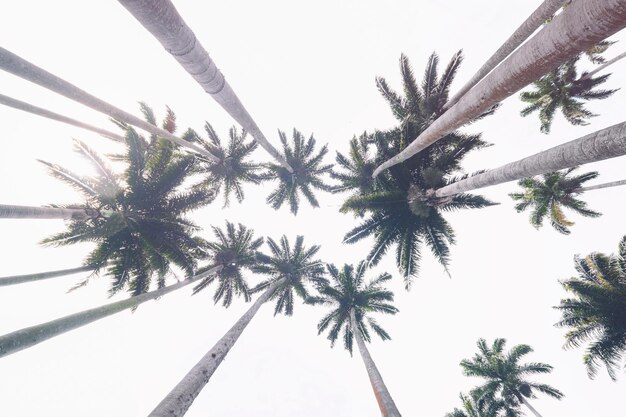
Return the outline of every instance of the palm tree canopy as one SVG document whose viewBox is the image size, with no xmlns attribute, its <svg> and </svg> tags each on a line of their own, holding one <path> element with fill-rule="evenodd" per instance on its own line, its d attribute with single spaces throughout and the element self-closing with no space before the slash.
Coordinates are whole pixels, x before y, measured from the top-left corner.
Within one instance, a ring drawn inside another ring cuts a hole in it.
<svg viewBox="0 0 626 417">
<path fill-rule="evenodd" d="M 266 239 L 272 255 L 259 253 L 257 257 L 259 263 L 254 267 L 254 271 L 261 274 L 268 275 L 267 279 L 257 285 L 251 292 L 255 293 L 265 289 L 270 286 L 273 282 L 282 281 L 281 285 L 271 294 L 270 300 L 276 300 L 274 315 L 283 313 L 289 316 L 293 315 L 294 301 L 294 294 L 300 297 L 307 303 L 311 298 L 309 286 L 312 285 L 316 288 L 322 286 L 326 281 L 324 267 L 324 263 L 314 257 L 321 247 L 317 245 L 305 248 L 302 236 L 297 236 L 295 243 L 292 248 L 287 238 L 283 235 L 278 243 L 270 238 Z"/>
<path fill-rule="evenodd" d="M 470 396 L 460 394 L 460 398 L 463 405 L 462 409 L 455 408 L 453 412 L 447 413 L 444 417 L 520 417 L 521 413 L 516 409 L 507 407 L 507 405 L 502 399 L 490 397 L 486 397 L 479 400 L 476 400 Z"/>
<path fill-rule="evenodd" d="M 333 347 L 340 334 L 343 334 L 344 346 L 352 355 L 354 331 L 351 319 L 351 311 L 354 311 L 359 333 L 365 341 L 370 342 L 370 330 L 374 331 L 382 340 L 389 340 L 390 336 L 373 318 L 368 316 L 369 313 L 397 314 L 398 309 L 392 305 L 394 294 L 383 287 L 383 283 L 391 279 L 391 275 L 386 273 L 381 274 L 369 283 L 365 283 L 364 276 L 367 269 L 367 261 L 361 261 L 356 268 L 346 264 L 340 269 L 331 264 L 326 267 L 331 280 L 320 288 L 321 297 L 317 297 L 313 302 L 333 306 L 332 310 L 322 318 L 318 324 L 318 335 L 329 329 L 328 337 Z"/>
<path fill-rule="evenodd" d="M 293 146 L 289 144 L 287 137 L 284 132 L 278 131 L 283 148 L 283 157 L 293 169 L 292 174 L 285 167 L 272 163 L 267 164 L 268 171 L 263 178 L 278 181 L 278 186 L 267 198 L 267 202 L 275 209 L 279 209 L 287 199 L 292 214 L 297 214 L 301 193 L 314 208 L 320 206 L 313 192 L 314 189 L 330 192 L 334 188 L 330 185 L 325 183 L 323 175 L 332 171 L 332 164 L 323 164 L 323 159 L 327 152 L 327 148 L 325 144 L 316 155 L 315 152 L 316 141 L 312 134 L 307 140 L 299 131 L 293 129 Z"/>
<path fill-rule="evenodd" d="M 579 167 L 574 167 L 566 170 L 546 173 L 540 177 L 522 179 L 517 184 L 523 188 L 523 192 L 512 193 L 508 195 L 515 201 L 519 201 L 514 207 L 517 212 L 522 212 L 532 207 L 530 222 L 537 229 L 543 225 L 544 219 L 548 218 L 552 226 L 561 233 L 566 234 L 570 233 L 569 227 L 575 224 L 566 218 L 562 208 L 569 209 L 585 217 L 599 217 L 601 213 L 588 209 L 586 203 L 576 197 L 579 193 L 584 183 L 597 177 L 599 172 L 590 172 L 573 176 L 569 175 Z"/>
<path fill-rule="evenodd" d="M 578 78 L 576 66 L 580 56 L 576 57 L 567 61 L 533 83 L 535 90 L 522 92 L 520 96 L 521 100 L 530 104 L 519 113 L 524 117 L 538 110 L 541 123 L 541 132 L 548 134 L 556 111 L 559 107 L 567 121 L 574 125 L 588 125 L 586 120 L 597 115 L 584 108 L 584 100 L 606 99 L 618 90 L 599 90 L 595 88 L 606 82 L 610 74 L 594 77 L 584 78 L 584 72 L 582 77 Z"/>
<path fill-rule="evenodd" d="M 572 294 L 572 298 L 563 299 L 557 309 L 561 311 L 562 317 L 556 326 L 571 328 L 566 335 L 566 347 L 577 347 L 588 341 L 590 342 L 583 357 L 589 375 L 592 379 L 596 374 L 600 364 L 604 364 L 611 378 L 616 380 L 616 370 L 626 351 L 626 235 L 620 242 L 617 254 L 608 256 L 600 253 L 594 253 L 584 258 L 575 257 L 576 270 L 580 276 L 562 282 L 563 287 Z"/>
<path fill-rule="evenodd" d="M 461 366 L 465 375 L 483 378 L 487 381 L 471 391 L 471 396 L 477 400 L 484 398 L 502 398 L 506 403 L 508 408 L 518 408 L 523 398 L 533 398 L 537 391 L 558 399 L 563 397 L 562 393 L 549 385 L 532 382 L 526 379 L 529 375 L 550 373 L 553 368 L 547 364 L 535 362 L 520 364 L 519 361 L 526 355 L 532 352 L 532 348 L 527 345 L 514 345 L 509 352 L 503 352 L 507 340 L 500 338 L 495 340 L 490 347 L 484 339 L 479 339 L 478 344 L 479 352 L 470 360 L 461 360 Z"/>
<path fill-rule="evenodd" d="M 461 194 L 448 198 L 434 198 L 432 190 L 459 180 L 454 176 L 460 173 L 462 160 L 469 152 L 488 146 L 479 136 L 452 132 L 433 145 L 400 164 L 394 166 L 369 182 L 364 180 L 370 169 L 397 154 L 444 112 L 443 107 L 447 101 L 450 87 L 462 59 L 460 51 L 452 59 L 442 74 L 438 75 L 438 58 L 436 54 L 431 55 L 421 84 L 417 83 L 407 56 L 401 55 L 400 64 L 404 95 L 394 92 L 383 77 L 377 78 L 377 86 L 401 125 L 393 129 L 379 132 L 352 140 L 349 156 L 338 155 L 337 161 L 343 171 L 334 175 L 341 183 L 336 190 L 354 192 L 344 203 L 341 210 L 365 217 L 364 221 L 345 235 L 344 241 L 350 244 L 373 235 L 375 242 L 367 258 L 371 264 L 376 264 L 393 244 L 397 244 L 396 261 L 408 288 L 417 274 L 423 245 L 427 245 L 446 270 L 449 262 L 449 245 L 454 243 L 454 231 L 443 216 L 443 212 L 467 208 L 480 208 L 493 204 L 482 197 L 468 194 Z M 494 113 L 492 109 L 478 118 Z M 371 157 L 368 153 L 370 147 L 375 149 Z"/>
<path fill-rule="evenodd" d="M 263 243 L 263 238 L 255 239 L 253 231 L 240 224 L 236 225 L 227 221 L 225 231 L 215 227 L 211 227 L 217 241 L 205 243 L 210 261 L 209 265 L 198 269 L 199 273 L 218 266 L 222 267 L 219 271 L 201 281 L 194 289 L 193 294 L 197 293 L 210 285 L 213 281 L 217 280 L 218 284 L 213 297 L 215 303 L 222 301 L 224 307 L 230 307 L 234 296 L 243 296 L 246 302 L 250 301 L 250 289 L 246 279 L 242 273 L 244 269 L 251 270 L 256 264 L 257 250 Z"/>
</svg>

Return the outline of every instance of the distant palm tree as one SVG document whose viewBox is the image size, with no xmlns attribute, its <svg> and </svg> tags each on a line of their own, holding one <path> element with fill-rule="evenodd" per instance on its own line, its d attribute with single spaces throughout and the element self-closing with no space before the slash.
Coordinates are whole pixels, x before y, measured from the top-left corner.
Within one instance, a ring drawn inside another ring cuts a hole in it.
<svg viewBox="0 0 626 417">
<path fill-rule="evenodd" d="M 370 147 L 374 140 L 373 135 L 369 135 L 365 132 L 359 138 L 355 137 L 350 141 L 350 150 L 347 157 L 337 151 L 336 160 L 339 167 L 343 168 L 347 172 L 331 172 L 331 177 L 339 181 L 339 185 L 333 187 L 333 192 L 338 192 L 353 191 L 355 195 L 371 192 L 374 186 L 374 182 L 372 175 L 375 165 L 375 161 L 370 151 Z M 377 134 L 382 134 L 378 131 Z"/>
<path fill-rule="evenodd" d="M 344 346 L 352 356 L 353 344 L 355 338 L 366 369 L 383 417 L 401 416 L 365 344 L 371 341 L 369 328 L 373 331 L 383 340 L 389 340 L 390 336 L 373 318 L 367 317 L 369 313 L 375 312 L 389 314 L 395 314 L 399 311 L 390 303 L 394 300 L 393 293 L 385 289 L 382 284 L 392 278 L 390 274 L 385 273 L 366 284 L 364 278 L 367 262 L 361 261 L 356 269 L 351 265 L 344 265 L 340 271 L 333 265 L 327 265 L 328 272 L 331 277 L 331 282 L 321 287 L 320 292 L 322 296 L 314 299 L 314 303 L 333 305 L 333 310 L 322 318 L 318 325 L 318 335 L 330 328 L 328 338 L 333 346 L 342 332 Z"/>
<path fill-rule="evenodd" d="M 521 415 L 518 410 L 508 407 L 504 400 L 500 399 L 486 397 L 479 400 L 475 400 L 470 396 L 459 394 L 463 405 L 463 409 L 459 409 L 455 408 L 453 412 L 445 414 L 445 417 L 518 417 Z"/>
<path fill-rule="evenodd" d="M 549 218 L 551 224 L 559 233 L 570 234 L 569 228 L 575 224 L 568 220 L 563 212 L 562 208 L 568 208 L 585 217 L 599 217 L 601 213 L 588 209 L 586 203 L 575 197 L 582 192 L 584 183 L 597 177 L 599 172 L 590 172 L 574 176 L 569 176 L 577 167 L 565 170 L 547 173 L 540 178 L 524 178 L 517 183 L 523 188 L 523 192 L 509 194 L 512 199 L 520 202 L 515 205 L 516 212 L 522 212 L 533 206 L 529 222 L 536 228 L 542 227 L 544 218 Z"/>
<path fill-rule="evenodd" d="M 612 45 L 618 41 L 611 41 L 606 39 L 599 42 L 595 45 L 587 49 L 583 52 L 586 57 L 593 63 L 598 65 L 606 63 L 606 59 L 603 55 L 608 49 Z"/>
<path fill-rule="evenodd" d="M 301 193 L 314 208 L 320 206 L 312 190 L 332 191 L 332 186 L 324 182 L 323 175 L 331 172 L 332 164 L 323 164 L 323 159 L 327 152 L 327 145 L 323 146 L 318 153 L 314 154 L 316 141 L 312 135 L 306 140 L 300 132 L 293 129 L 293 147 L 289 143 L 284 132 L 278 131 L 283 148 L 283 157 L 292 168 L 294 172 L 289 172 L 284 166 L 272 163 L 267 164 L 268 172 L 263 179 L 278 180 L 278 186 L 267 198 L 267 202 L 275 209 L 279 209 L 285 201 L 288 201 L 292 214 L 297 214 Z"/>
<path fill-rule="evenodd" d="M 0 286 L 6 286 L 11 285 L 42 280 L 57 277 L 70 275 L 82 272 L 94 271 L 95 267 L 93 266 L 87 265 L 79 267 L 61 270 L 47 271 L 39 273 L 17 275 L 11 276 L 0 277 Z"/>
<path fill-rule="evenodd" d="M 516 345 L 507 353 L 503 352 L 506 340 L 500 338 L 495 340 L 490 348 L 484 339 L 479 339 L 478 344 L 479 352 L 470 360 L 466 359 L 460 362 L 465 375 L 478 377 L 486 379 L 486 383 L 472 390 L 471 395 L 478 400 L 485 398 L 502 398 L 509 408 L 515 408 L 523 404 L 537 417 L 542 417 L 528 402 L 527 398 L 534 398 L 534 393 L 538 391 L 554 398 L 560 399 L 564 396 L 560 391 L 548 385 L 528 381 L 526 377 L 533 374 L 544 374 L 552 371 L 552 366 L 542 363 L 535 363 L 519 364 L 520 359 L 533 351 L 529 345 Z"/>
<path fill-rule="evenodd" d="M 563 299 L 557 309 L 561 311 L 562 317 L 556 326 L 571 328 L 566 335 L 566 347 L 578 347 L 588 340 L 590 343 L 583 358 L 589 377 L 594 378 L 600 363 L 605 365 L 611 378 L 616 380 L 616 371 L 626 352 L 626 235 L 620 242 L 617 254 L 608 256 L 600 253 L 594 253 L 584 258 L 575 257 L 575 262 L 579 277 L 566 280 L 562 282 L 563 287 L 572 294 L 572 298 Z"/>
<path fill-rule="evenodd" d="M 541 123 L 541 132 L 549 134 L 556 110 L 560 108 L 567 121 L 574 125 L 587 125 L 586 119 L 597 115 L 585 109 L 583 100 L 606 99 L 618 90 L 597 90 L 596 87 L 606 82 L 610 74 L 603 75 L 596 78 L 583 76 L 578 79 L 576 65 L 580 56 L 576 56 L 542 77 L 533 83 L 535 90 L 522 92 L 520 96 L 521 100 L 530 104 L 520 112 L 523 118 L 538 110 Z"/>
</svg>

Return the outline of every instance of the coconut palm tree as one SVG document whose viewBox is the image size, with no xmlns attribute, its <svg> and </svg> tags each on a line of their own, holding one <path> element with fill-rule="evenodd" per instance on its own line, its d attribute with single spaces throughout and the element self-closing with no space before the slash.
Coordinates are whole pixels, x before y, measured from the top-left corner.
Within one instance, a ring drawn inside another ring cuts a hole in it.
<svg viewBox="0 0 626 417">
<path fill-rule="evenodd" d="M 568 122 L 574 125 L 588 125 L 586 120 L 596 115 L 584 108 L 584 101 L 589 100 L 607 98 L 617 91 L 616 89 L 610 90 L 598 90 L 597 87 L 607 81 L 610 74 L 606 74 L 597 78 L 583 77 L 578 78 L 576 65 L 581 57 L 577 56 L 567 61 L 539 79 L 533 82 L 534 90 L 522 92 L 520 97 L 523 102 L 530 103 L 520 113 L 523 118 L 538 110 L 541 123 L 541 133 L 549 133 L 556 112 L 559 108 Z"/>
<path fill-rule="evenodd" d="M 325 183 L 322 177 L 325 173 L 331 173 L 332 164 L 323 164 L 323 159 L 327 152 L 327 148 L 325 144 L 316 155 L 315 152 L 316 141 L 312 135 L 306 140 L 300 132 L 293 129 L 293 147 L 289 143 L 286 135 L 283 131 L 278 131 L 283 148 L 283 157 L 292 168 L 293 172 L 289 171 L 281 165 L 271 163 L 267 164 L 268 172 L 264 175 L 263 179 L 279 181 L 277 187 L 267 198 L 267 202 L 275 209 L 279 209 L 285 201 L 288 201 L 292 214 L 297 214 L 300 200 L 300 193 L 314 207 L 320 206 L 312 190 L 332 191 L 333 187 Z"/>
<path fill-rule="evenodd" d="M 318 245 L 308 249 L 304 247 L 302 237 L 298 236 L 292 251 L 286 237 L 282 238 L 280 247 L 271 239 L 267 240 L 273 255 L 269 256 L 257 253 L 255 259 L 251 255 L 258 245 L 248 230 L 240 226 L 236 232 L 232 226 L 225 236 L 223 232 L 216 243 L 208 246 L 216 258 L 221 258 L 227 274 L 219 277 L 220 285 L 214 298 L 216 302 L 223 296 L 218 293 L 224 292 L 224 303 L 228 298 L 228 292 L 230 287 L 234 293 L 246 295 L 264 290 L 263 292 L 246 312 L 233 326 L 197 363 L 170 392 L 148 416 L 153 417 L 179 417 L 184 415 L 200 392 L 206 385 L 215 371 L 262 305 L 269 300 L 277 298 L 275 313 L 284 311 L 288 316 L 293 312 L 293 292 L 309 300 L 306 283 L 318 285 L 324 282 L 322 262 L 312 259 L 319 249 Z M 247 287 L 240 284 L 236 268 L 245 267 L 267 274 L 271 277 L 248 292 Z M 232 251 L 242 251 L 235 258 L 248 262 L 234 265 L 228 260 L 233 259 Z M 210 283 L 211 279 L 201 283 L 195 290 L 198 291 Z M 259 261 L 253 266 L 252 259 Z M 232 283 L 223 285 L 224 280 Z"/>
<path fill-rule="evenodd" d="M 374 237 L 374 245 L 366 258 L 372 264 L 376 264 L 393 244 L 397 244 L 396 261 L 408 288 L 417 274 L 423 246 L 428 246 L 447 272 L 449 261 L 449 245 L 454 243 L 454 232 L 443 216 L 443 212 L 460 209 L 485 207 L 493 203 L 479 196 L 463 194 L 443 199 L 431 198 L 429 191 L 454 181 L 460 169 L 463 158 L 472 151 L 488 145 L 477 135 L 469 135 L 458 132 L 449 133 L 441 142 L 386 172 L 362 187 L 362 179 L 367 173 L 367 169 L 402 150 L 416 136 L 444 111 L 443 107 L 447 100 L 449 88 L 461 61 L 461 56 L 458 52 L 438 77 L 438 57 L 434 53 L 430 58 L 421 85 L 417 83 L 408 59 L 402 54 L 400 61 L 404 95 L 399 94 L 391 89 L 384 78 L 377 78 L 378 87 L 400 124 L 397 128 L 362 138 L 361 143 L 353 141 L 349 158 L 342 155 L 338 157 L 339 164 L 344 170 L 335 175 L 342 181 L 341 189 L 355 191 L 342 205 L 341 212 L 351 212 L 364 219 L 361 224 L 348 232 L 343 239 L 347 243 L 353 243 L 370 236 Z M 369 143 L 375 150 L 371 158 L 364 153 Z"/>
<path fill-rule="evenodd" d="M 549 219 L 552 226 L 562 234 L 570 234 L 569 226 L 575 225 L 564 216 L 563 208 L 567 208 L 585 217 L 599 217 L 601 213 L 588 209 L 586 203 L 576 197 L 581 191 L 584 183 L 597 177 L 599 173 L 595 171 L 573 176 L 569 175 L 578 168 L 574 167 L 563 171 L 557 171 L 544 174 L 541 178 L 526 178 L 519 181 L 518 185 L 522 187 L 524 191 L 508 194 L 512 199 L 519 202 L 515 205 L 515 210 L 520 213 L 532 207 L 530 218 L 530 223 L 537 229 L 541 227 L 545 218 Z"/>
<path fill-rule="evenodd" d="M 370 152 L 370 147 L 374 140 L 374 135 L 368 135 L 366 131 L 358 138 L 355 136 L 350 142 L 350 149 L 347 157 L 337 151 L 336 160 L 339 167 L 343 168 L 346 172 L 340 172 L 330 171 L 331 178 L 339 181 L 339 185 L 333 186 L 333 192 L 340 192 L 353 191 L 355 195 L 371 192 L 374 185 L 372 174 L 375 167 L 375 162 Z M 376 134 L 382 134 L 380 131 Z"/>
<path fill-rule="evenodd" d="M 616 380 L 616 372 L 626 352 L 626 235 L 620 242 L 617 254 L 609 255 L 594 253 L 584 258 L 575 257 L 575 265 L 579 276 L 566 280 L 561 283 L 566 290 L 572 294 L 571 298 L 564 299 L 555 308 L 561 311 L 563 318 L 555 325 L 571 329 L 566 334 L 566 347 L 577 347 L 588 341 L 590 342 L 583 358 L 590 379 L 596 376 L 599 364 L 605 365 L 611 379 Z"/>
<path fill-rule="evenodd" d="M 93 271 L 96 267 L 89 265 L 79 267 L 60 270 L 42 272 L 40 273 L 27 274 L 10 276 L 0 277 L 0 286 L 6 286 L 29 282 L 37 281 L 61 276 L 65 276 L 83 272 Z"/>
<path fill-rule="evenodd" d="M 465 375 L 484 378 L 486 383 L 472 390 L 471 395 L 477 400 L 484 398 L 501 397 L 510 408 L 516 408 L 523 404 L 537 417 L 542 417 L 529 403 L 527 399 L 534 398 L 537 391 L 560 400 L 564 396 L 560 391 L 546 384 L 531 382 L 526 379 L 529 375 L 550 373 L 553 368 L 549 364 L 531 362 L 526 364 L 520 364 L 519 361 L 526 355 L 532 352 L 532 348 L 527 345 L 516 345 L 508 353 L 504 352 L 506 340 L 498 337 L 490 347 L 484 339 L 479 339 L 478 344 L 479 352 L 470 360 L 461 360 L 461 366 Z"/>
<path fill-rule="evenodd" d="M 265 137 L 226 80 L 196 36 L 182 18 L 170 0 L 120 0 L 119 1 L 161 44 L 201 86 L 208 93 L 248 132 L 250 132 L 256 142 L 260 144 L 278 163 L 290 172 L 293 172 L 292 167 Z"/>
<path fill-rule="evenodd" d="M 229 205 L 231 193 L 234 193 L 238 202 L 242 202 L 244 198 L 243 183 L 259 184 L 263 179 L 259 171 L 262 166 L 247 160 L 252 152 L 259 146 L 256 142 L 246 142 L 246 131 L 239 131 L 233 126 L 229 131 L 229 141 L 227 146 L 223 146 L 219 137 L 211 125 L 207 122 L 204 127 L 208 134 L 210 142 L 204 140 L 192 130 L 188 130 L 183 137 L 190 141 L 198 143 L 220 159 L 216 162 L 208 161 L 207 162 L 199 161 L 196 166 L 196 171 L 203 175 L 205 179 L 196 186 L 211 190 L 216 196 L 223 189 L 224 207 Z"/>
<path fill-rule="evenodd" d="M 590 62 L 600 65 L 606 63 L 606 59 L 603 55 L 608 49 L 612 45 L 618 41 L 611 41 L 606 39 L 587 49 L 583 52 L 584 54 Z"/>
<path fill-rule="evenodd" d="M 504 400 L 500 399 L 486 397 L 479 400 L 476 400 L 469 396 L 460 393 L 460 398 L 463 405 L 463 409 L 459 409 L 455 408 L 453 412 L 447 413 L 444 417 L 518 417 L 521 415 L 517 409 L 508 407 Z"/>
<path fill-rule="evenodd" d="M 467 123 L 493 106 L 549 72 L 559 65 L 610 36 L 626 26 L 626 8 L 621 0 L 614 2 L 607 2 L 603 0 L 587 0 L 583 2 L 573 2 L 532 38 L 522 45 L 480 82 L 460 99 L 458 103 L 431 124 L 402 151 L 378 166 L 374 172 L 374 176 L 396 164 L 406 160 L 426 148 L 452 131 Z"/>
<path fill-rule="evenodd" d="M 315 298 L 314 303 L 331 305 L 334 309 L 324 316 L 318 324 L 318 335 L 329 329 L 328 338 L 333 346 L 341 334 L 344 346 L 352 356 L 353 346 L 353 340 L 356 339 L 358 348 L 365 365 L 373 389 L 383 417 L 401 416 L 378 370 L 366 347 L 365 342 L 371 342 L 370 331 L 374 332 L 383 340 L 389 340 L 391 336 L 368 314 L 374 312 L 389 314 L 395 314 L 399 311 L 391 303 L 394 297 L 392 292 L 385 289 L 383 284 L 392 278 L 390 274 L 384 273 L 368 283 L 365 283 L 364 276 L 367 269 L 367 261 L 361 261 L 355 269 L 352 265 L 345 264 L 340 270 L 331 264 L 326 267 L 332 280 L 320 288 L 321 297 Z"/>
</svg>

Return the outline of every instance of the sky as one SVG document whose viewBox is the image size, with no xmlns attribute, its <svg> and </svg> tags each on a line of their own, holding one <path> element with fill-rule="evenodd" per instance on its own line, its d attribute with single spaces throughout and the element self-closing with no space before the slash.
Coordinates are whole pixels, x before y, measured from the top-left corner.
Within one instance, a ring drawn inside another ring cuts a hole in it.
<svg viewBox="0 0 626 417">
<path fill-rule="evenodd" d="M 538 379 L 566 393 L 562 401 L 541 397 L 531 402 L 544 416 L 609 416 L 624 408 L 624 373 L 613 383 L 602 369 L 594 381 L 588 378 L 582 362 L 583 349 L 563 350 L 564 330 L 553 327 L 560 314 L 552 308 L 566 295 L 559 282 L 575 275 L 573 256 L 595 252 L 614 253 L 622 235 L 626 188 L 596 190 L 583 197 L 590 207 L 604 214 L 595 220 L 571 216 L 576 223 L 570 236 L 561 235 L 547 226 L 537 231 L 528 224 L 528 214 L 516 214 L 508 194 L 518 188 L 510 182 L 480 192 L 501 205 L 447 215 L 458 237 L 452 249 L 451 279 L 425 250 L 419 277 L 410 292 L 405 291 L 391 251 L 368 276 L 389 271 L 399 315 L 377 317 L 393 338 L 389 341 L 374 340 L 369 349 L 402 415 L 440 417 L 461 404 L 457 396 L 481 382 L 463 375 L 458 362 L 475 354 L 477 339 L 507 338 L 507 347 L 524 343 L 535 348 L 526 360 L 550 363 L 555 371 Z M 290 132 L 294 127 L 329 147 L 329 163 L 356 133 L 392 127 L 396 121 L 375 87 L 374 76 L 385 76 L 394 88 L 400 89 L 398 59 L 405 52 L 420 78 L 430 52 L 437 51 L 443 64 L 461 47 L 466 57 L 451 90 L 457 90 L 539 4 L 538 0 L 410 1 L 254 1 L 204 2 L 181 0 L 174 3 L 270 141 L 279 145 L 277 129 Z M 239 299 L 228 309 L 212 303 L 212 288 L 193 296 L 187 287 L 131 312 L 122 312 L 0 360 L 0 416 L 146 416 L 249 306 Z M 0 19 L 2 46 L 122 109 L 139 115 L 137 101 L 146 101 L 162 119 L 167 104 L 175 111 L 180 131 L 190 127 L 200 131 L 207 120 L 224 139 L 234 122 L 119 3 L 67 0 L 51 2 L 23 0 L 4 7 Z M 327 309 L 296 304 L 294 317 L 273 316 L 273 306 L 264 305 L 186 414 L 191 417 L 376 416 L 379 412 L 361 360 L 317 334 L 316 324 Z M 86 173 L 90 167 L 71 150 L 74 137 L 103 153 L 115 151 L 119 146 L 92 133 L 12 109 L 1 107 L 0 203 L 27 205 L 80 202 L 80 197 L 70 188 L 48 176 L 38 158 Z M 345 196 L 318 194 L 321 208 L 303 206 L 296 217 L 284 207 L 276 212 L 264 203 L 273 185 L 246 187 L 246 200 L 224 209 L 219 201 L 194 213 L 192 218 L 204 228 L 203 237 L 211 238 L 210 225 L 222 227 L 227 219 L 255 229 L 257 237 L 304 236 L 306 246 L 321 244 L 320 259 L 337 265 L 357 263 L 366 256 L 371 240 L 343 246 L 342 237 L 358 220 L 337 211 Z M 588 108 L 599 115 L 587 126 L 570 126 L 558 114 L 550 135 L 540 134 L 537 115 L 521 119 L 518 95 L 507 99 L 495 115 L 462 130 L 481 133 L 493 145 L 466 158 L 466 172 L 495 167 L 623 121 L 624 90 L 606 100 L 590 103 Z M 0 335 L 108 302 L 106 277 L 93 278 L 86 288 L 66 294 L 81 274 L 0 289 Z M 92 246 L 53 248 L 38 245 L 43 238 L 64 229 L 62 220 L 0 220 L 0 276 L 77 267 Z M 0 93 L 115 131 L 107 117 L 10 74 L 0 72 Z M 601 174 L 596 183 L 623 179 L 623 158 L 586 165 Z M 625 61 L 614 65 L 607 89 L 626 85 Z M 620 32 L 611 38 L 620 41 L 606 53 L 609 58 L 623 51 L 626 37 Z M 267 156 L 259 149 L 254 159 L 267 162 Z M 252 285 L 261 279 L 250 274 Z"/>
</svg>

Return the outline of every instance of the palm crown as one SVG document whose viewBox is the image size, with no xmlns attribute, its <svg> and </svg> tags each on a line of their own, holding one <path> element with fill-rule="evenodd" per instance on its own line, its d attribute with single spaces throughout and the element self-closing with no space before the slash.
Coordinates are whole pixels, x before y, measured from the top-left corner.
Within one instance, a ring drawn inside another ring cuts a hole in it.
<svg viewBox="0 0 626 417">
<path fill-rule="evenodd" d="M 551 224 L 559 233 L 570 234 L 569 227 L 575 224 L 566 218 L 562 208 L 568 208 L 585 217 L 597 217 L 601 214 L 587 208 L 586 203 L 576 198 L 584 183 L 597 177 L 598 172 L 590 172 L 574 176 L 568 176 L 578 167 L 574 167 L 566 170 L 547 173 L 538 178 L 526 178 L 519 181 L 518 185 L 523 188 L 523 192 L 508 194 L 512 199 L 520 202 L 515 205 L 516 212 L 522 212 L 531 207 L 530 223 L 536 228 L 541 227 L 545 218 L 549 218 Z"/>
<path fill-rule="evenodd" d="M 391 338 L 388 334 L 373 318 L 367 316 L 373 312 L 389 314 L 396 314 L 399 310 L 391 304 L 394 298 L 393 293 L 383 288 L 382 284 L 392 278 L 390 274 L 384 273 L 366 284 L 364 280 L 364 276 L 367 269 L 367 262 L 361 261 L 355 269 L 352 265 L 344 265 L 340 271 L 333 264 L 326 266 L 332 281 L 320 288 L 321 297 L 314 300 L 319 303 L 332 305 L 334 307 L 318 324 L 318 335 L 330 328 L 328 338 L 333 346 L 343 330 L 343 339 L 345 348 L 352 354 L 354 332 L 358 331 L 365 341 L 371 342 L 369 329 L 373 330 L 383 341 Z M 354 329 L 350 319 L 353 311 L 358 329 Z"/>
<path fill-rule="evenodd" d="M 571 328 L 566 335 L 567 347 L 577 347 L 586 341 L 590 342 L 583 359 L 590 377 L 595 377 L 599 364 L 605 365 L 611 378 L 616 379 L 615 369 L 619 367 L 619 363 L 626 351 L 626 236 L 620 241 L 618 254 L 609 256 L 599 253 L 592 254 L 583 259 L 576 257 L 575 262 L 579 277 L 566 280 L 561 285 L 572 294 L 573 298 L 563 299 L 557 308 L 562 312 L 562 318 L 556 326 Z"/>
<path fill-rule="evenodd" d="M 560 108 L 567 121 L 574 125 L 588 125 L 586 120 L 596 115 L 584 108 L 584 100 L 605 99 L 618 90 L 597 90 L 596 87 L 606 82 L 610 74 L 597 77 L 585 77 L 585 73 L 579 79 L 577 75 L 576 64 L 580 57 L 576 57 L 563 64 L 533 83 L 535 90 L 522 92 L 520 96 L 521 100 L 530 104 L 520 112 L 525 117 L 538 110 L 541 123 L 541 132 L 549 133 L 556 110 Z"/>
<path fill-rule="evenodd" d="M 506 403 L 501 399 L 491 398 L 486 397 L 479 400 L 476 400 L 469 396 L 461 394 L 460 397 L 463 405 L 463 409 L 459 409 L 455 408 L 453 412 L 445 414 L 445 417 L 518 417 L 521 415 L 518 410 L 508 407 Z"/>
</svg>

